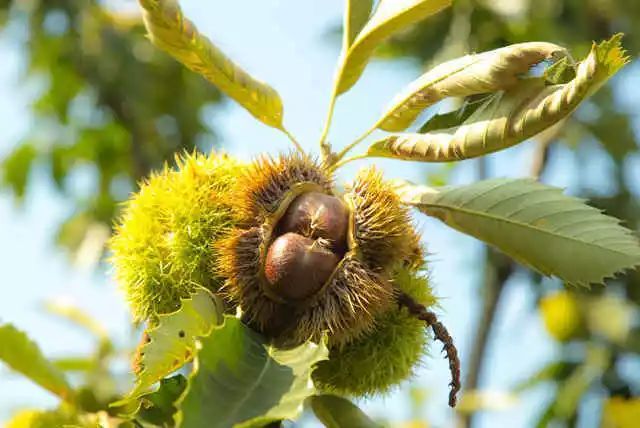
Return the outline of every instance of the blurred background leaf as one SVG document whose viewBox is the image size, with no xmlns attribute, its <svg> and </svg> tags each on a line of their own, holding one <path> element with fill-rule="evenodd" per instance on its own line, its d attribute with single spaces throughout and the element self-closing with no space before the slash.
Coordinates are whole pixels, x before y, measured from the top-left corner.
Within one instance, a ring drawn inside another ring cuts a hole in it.
<svg viewBox="0 0 640 428">
<path fill-rule="evenodd" d="M 382 426 L 373 421 L 361 410 L 354 404 L 342 397 L 326 394 L 321 395 L 314 395 L 308 398 L 307 401 L 317 418 L 328 428 L 378 428 Z"/>
<path fill-rule="evenodd" d="M 36 126 L 0 163 L 0 184 L 12 190 L 17 200 L 21 200 L 29 189 L 32 167 L 36 164 L 45 168 L 58 190 L 69 202 L 73 212 L 60 227 L 57 242 L 74 256 L 77 251 L 90 251 L 90 255 L 81 255 L 79 262 L 91 266 L 97 252 L 100 257 L 104 241 L 96 238 L 99 228 L 110 230 L 118 205 L 152 169 L 157 169 L 165 162 L 172 163 L 175 152 L 197 148 L 207 151 L 216 143 L 216 134 L 203 120 L 203 113 L 221 102 L 220 94 L 213 86 L 156 48 L 144 37 L 145 31 L 139 14 L 113 10 L 101 1 L 32 0 L 28 1 L 0 1 L 0 22 L 22 28 L 19 38 L 26 56 L 26 69 L 21 84 L 35 84 L 39 90 L 31 106 Z M 89 189 L 78 189 L 78 180 L 89 180 Z M 84 239 L 91 233 L 93 247 Z"/>
<path fill-rule="evenodd" d="M 44 355 L 36 343 L 29 338 L 27 334 L 10 324 L 0 325 L 0 343 L 2 343 L 0 350 L 0 361 L 16 372 L 20 373 L 43 388 L 65 400 L 73 401 L 75 393 L 67 381 L 63 373 L 56 368 Z"/>
</svg>

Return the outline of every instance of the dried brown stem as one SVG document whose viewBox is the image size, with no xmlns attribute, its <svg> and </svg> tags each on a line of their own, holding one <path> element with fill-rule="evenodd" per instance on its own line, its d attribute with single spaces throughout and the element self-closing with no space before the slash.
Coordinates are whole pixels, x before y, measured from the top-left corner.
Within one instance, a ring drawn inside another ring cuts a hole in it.
<svg viewBox="0 0 640 428">
<path fill-rule="evenodd" d="M 449 333 L 446 328 L 438 319 L 435 313 L 427 310 L 425 306 L 417 302 L 410 296 L 403 292 L 398 292 L 397 297 L 398 304 L 407 308 L 410 314 L 423 321 L 432 328 L 436 339 L 444 344 L 443 351 L 446 351 L 446 356 L 449 362 L 449 367 L 451 375 L 451 381 L 449 385 L 451 388 L 449 395 L 449 407 L 455 407 L 457 402 L 457 394 L 461 388 L 460 375 L 460 362 L 458 356 L 458 352 Z"/>
</svg>

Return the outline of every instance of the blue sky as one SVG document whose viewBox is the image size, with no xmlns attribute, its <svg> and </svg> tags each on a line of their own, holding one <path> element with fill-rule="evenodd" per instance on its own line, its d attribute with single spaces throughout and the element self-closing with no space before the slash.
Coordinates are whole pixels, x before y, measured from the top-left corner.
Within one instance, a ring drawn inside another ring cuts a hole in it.
<svg viewBox="0 0 640 428">
<path fill-rule="evenodd" d="M 270 0 L 201 1 L 185 0 L 181 3 L 186 14 L 230 56 L 252 73 L 276 88 L 284 99 L 286 124 L 306 148 L 315 150 L 326 108 L 339 46 L 327 42 L 325 35 L 341 18 L 343 0 Z M 47 299 L 56 298 L 80 304 L 105 324 L 112 335 L 123 345 L 131 340 L 127 308 L 107 272 L 90 272 L 74 269 L 53 242 L 54 229 L 70 209 L 48 183 L 43 173 L 36 171 L 32 187 L 23 206 L 15 207 L 9 194 L 0 193 L 0 268 L 3 274 L 0 320 L 14 323 L 26 331 L 50 356 L 89 351 L 92 340 L 42 312 L 41 305 Z M 458 345 L 464 365 L 468 353 L 480 300 L 476 285 L 480 272 L 477 258 L 481 248 L 474 240 L 447 229 L 436 221 L 421 217 L 416 220 L 424 232 L 436 294 L 442 297 L 439 313 Z M 492 374 L 487 386 L 489 390 L 504 391 L 551 358 L 556 350 L 543 331 L 539 318 L 531 311 L 533 301 L 526 284 L 516 278 L 501 302 L 504 308 L 496 322 L 496 332 L 490 345 L 487 371 Z M 339 99 L 330 139 L 335 146 L 342 146 L 367 129 L 394 94 L 421 72 L 411 61 L 382 62 L 374 61 L 354 89 Z M 0 34 L 0 51 L 4 57 L 0 73 L 0 158 L 34 125 L 28 114 L 28 103 L 35 86 L 18 86 L 23 69 L 20 47 L 10 42 L 10 34 Z M 280 133 L 260 124 L 238 106 L 230 102 L 207 117 L 217 129 L 226 150 L 246 159 L 263 151 L 274 152 L 289 149 L 289 143 Z M 446 406 L 448 375 L 447 364 L 435 347 L 414 382 L 430 390 L 423 416 L 434 426 L 453 426 L 452 412 Z M 29 406 L 55 406 L 55 399 L 0 367 L 0 421 L 5 420 L 14 409 Z M 485 413 L 481 419 L 481 426 L 528 426 L 548 392 L 543 388 L 525 396 L 506 411 Z M 523 176 L 529 171 L 528 160 L 532 147 L 531 143 L 491 156 L 490 161 L 492 175 Z M 361 403 L 371 414 L 404 419 L 409 407 L 404 400 L 409 389 L 407 383 L 393 394 Z M 578 167 L 566 149 L 557 148 L 559 154 L 547 180 L 560 187 L 571 187 L 571 177 Z M 427 167 L 412 163 L 374 160 L 389 176 L 421 181 L 426 177 Z M 475 161 L 464 161 L 453 173 L 454 182 L 473 181 L 476 165 Z M 348 180 L 361 165 L 361 161 L 343 169 L 340 178 Z M 593 177 L 606 173 L 607 165 L 592 165 Z M 134 1 L 116 1 L 118 7 L 130 8 Z"/>
</svg>

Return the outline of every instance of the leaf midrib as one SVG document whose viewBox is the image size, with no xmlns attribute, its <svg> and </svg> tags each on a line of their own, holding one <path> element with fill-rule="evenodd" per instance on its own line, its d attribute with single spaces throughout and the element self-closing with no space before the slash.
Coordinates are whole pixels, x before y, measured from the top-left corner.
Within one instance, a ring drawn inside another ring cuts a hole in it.
<svg viewBox="0 0 640 428">
<path fill-rule="evenodd" d="M 556 234 L 550 231 L 536 227 L 528 223 L 521 222 L 505 217 L 500 217 L 481 211 L 475 211 L 459 207 L 444 204 L 419 202 L 421 203 L 413 203 L 414 205 L 427 207 L 442 208 L 467 214 L 486 218 L 498 222 L 502 222 L 521 227 L 524 229 L 531 229 L 556 238 L 561 238 L 569 241 L 604 250 L 604 251 L 622 255 L 626 257 L 633 257 L 633 256 L 617 250 L 600 245 L 595 242 L 591 242 L 580 240 L 564 234 Z M 640 262 L 640 256 L 636 253 L 636 263 Z M 612 228 L 617 226 L 612 224 Z"/>
<path fill-rule="evenodd" d="M 269 352 L 265 350 L 267 359 L 259 375 L 256 379 L 251 385 L 244 397 L 237 401 L 236 405 L 232 407 L 232 409 L 225 421 L 227 424 L 222 426 L 228 426 L 230 421 L 234 419 L 234 418 L 242 407 L 252 395 L 265 376 L 267 371 L 270 367 L 272 359 Z M 245 421 L 239 421 L 239 423 L 248 421 L 254 418 L 250 418 Z"/>
</svg>

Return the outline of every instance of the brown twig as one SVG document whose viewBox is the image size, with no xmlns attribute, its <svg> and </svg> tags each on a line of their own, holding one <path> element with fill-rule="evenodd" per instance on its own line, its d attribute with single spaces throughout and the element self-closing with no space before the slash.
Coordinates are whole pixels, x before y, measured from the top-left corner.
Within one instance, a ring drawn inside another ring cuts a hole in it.
<svg viewBox="0 0 640 428">
<path fill-rule="evenodd" d="M 563 132 L 566 119 L 561 121 L 539 134 L 537 138 L 537 145 L 533 154 L 530 170 L 530 176 L 536 180 L 540 178 L 546 167 L 551 145 L 552 143 L 556 142 L 559 137 Z"/>
<path fill-rule="evenodd" d="M 482 300 L 482 309 L 479 320 L 476 322 L 477 328 L 474 334 L 474 340 L 469 356 L 465 386 L 469 390 L 477 390 L 480 383 L 480 379 L 490 335 L 493 329 L 498 306 L 504 291 L 506 283 L 513 273 L 515 269 L 513 262 L 505 256 L 488 247 L 485 259 L 485 269 L 483 286 L 481 288 L 484 294 Z M 463 426 L 469 426 L 472 424 L 468 423 Z M 470 420 L 472 415 L 468 415 Z"/>
<path fill-rule="evenodd" d="M 407 308 L 410 314 L 423 321 L 432 328 L 436 339 L 444 344 L 443 351 L 445 351 L 449 363 L 449 367 L 451 375 L 451 381 L 449 385 L 451 388 L 449 395 L 449 407 L 456 407 L 457 395 L 461 387 L 460 376 L 460 362 L 458 356 L 458 352 L 449 333 L 446 328 L 438 319 L 435 313 L 427 310 L 425 306 L 417 302 L 410 296 L 403 292 L 398 292 L 397 297 L 398 304 Z"/>
</svg>

